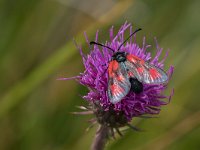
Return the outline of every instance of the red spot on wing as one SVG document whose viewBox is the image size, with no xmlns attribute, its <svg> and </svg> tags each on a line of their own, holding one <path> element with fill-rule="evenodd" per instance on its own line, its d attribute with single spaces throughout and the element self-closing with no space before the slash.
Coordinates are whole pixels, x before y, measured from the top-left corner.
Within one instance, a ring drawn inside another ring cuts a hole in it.
<svg viewBox="0 0 200 150">
<path fill-rule="evenodd" d="M 129 77 L 134 77 L 134 74 L 133 73 L 129 71 L 128 74 Z"/>
<path fill-rule="evenodd" d="M 141 63 L 139 64 L 144 65 L 145 61 L 142 59 L 134 55 L 130 54 L 127 55 L 127 60 L 133 63 Z"/>
<path fill-rule="evenodd" d="M 114 72 L 118 69 L 119 65 L 117 61 L 115 60 L 114 60 L 110 62 L 109 65 L 108 69 L 109 77 L 114 77 L 115 73 Z"/>
<path fill-rule="evenodd" d="M 144 70 L 144 68 L 142 67 L 138 67 L 137 70 L 139 73 L 139 74 L 143 74 Z"/>
<path fill-rule="evenodd" d="M 127 60 L 133 63 L 136 63 L 137 61 L 137 59 L 135 59 L 135 56 L 130 54 L 127 55 Z"/>
<path fill-rule="evenodd" d="M 112 60 L 109 64 L 108 69 L 109 76 L 112 77 L 112 70 L 113 62 Z"/>
<path fill-rule="evenodd" d="M 144 65 L 145 61 L 141 59 L 140 62 L 141 65 Z"/>
<path fill-rule="evenodd" d="M 116 71 L 118 69 L 119 65 L 119 64 L 115 59 L 113 62 L 113 71 Z"/>
<path fill-rule="evenodd" d="M 118 77 L 117 75 L 117 80 L 121 82 L 125 80 L 124 76 L 123 75 L 119 75 Z"/>
<path fill-rule="evenodd" d="M 112 93 L 112 95 L 119 93 L 125 92 L 124 91 L 120 86 L 113 84 L 114 85 L 110 85 L 110 89 Z"/>
<path fill-rule="evenodd" d="M 156 69 L 152 68 L 148 70 L 150 71 L 149 72 L 152 78 L 155 79 L 160 77 L 161 75 L 160 74 Z"/>
</svg>

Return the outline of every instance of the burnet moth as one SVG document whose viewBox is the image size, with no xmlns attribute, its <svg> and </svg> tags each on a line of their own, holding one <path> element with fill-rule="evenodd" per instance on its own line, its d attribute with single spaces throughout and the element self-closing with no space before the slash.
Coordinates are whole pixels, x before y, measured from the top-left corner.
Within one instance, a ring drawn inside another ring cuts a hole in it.
<svg viewBox="0 0 200 150">
<path fill-rule="evenodd" d="M 142 92 L 143 90 L 143 84 L 163 84 L 167 82 L 168 78 L 167 74 L 161 69 L 144 61 L 144 60 L 132 54 L 130 54 L 126 52 L 121 52 L 120 49 L 123 45 L 132 36 L 137 32 L 141 30 L 142 29 L 137 29 L 118 47 L 117 52 L 116 52 L 111 48 L 105 45 L 92 41 L 90 43 L 91 45 L 94 44 L 102 46 L 107 48 L 114 52 L 108 66 L 108 91 L 109 101 L 114 104 L 118 103 L 119 102 L 128 94 L 130 90 L 136 93 L 137 94 Z"/>
</svg>

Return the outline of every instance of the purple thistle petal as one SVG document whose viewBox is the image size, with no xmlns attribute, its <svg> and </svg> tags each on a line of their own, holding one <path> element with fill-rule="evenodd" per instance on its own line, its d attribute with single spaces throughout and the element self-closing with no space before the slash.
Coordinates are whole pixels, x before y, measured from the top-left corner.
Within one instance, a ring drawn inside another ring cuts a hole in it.
<svg viewBox="0 0 200 150">
<path fill-rule="evenodd" d="M 85 65 L 85 71 L 78 76 L 73 78 L 78 79 L 81 85 L 88 87 L 89 91 L 83 98 L 89 102 L 94 103 L 92 102 L 98 101 L 101 106 L 105 112 L 110 110 L 111 106 L 117 115 L 120 111 L 124 113 L 127 120 L 130 121 L 134 117 L 151 114 L 157 114 L 161 111 L 161 106 L 168 104 L 173 94 L 173 90 L 169 96 L 165 96 L 163 93 L 164 90 L 166 90 L 168 82 L 164 84 L 154 85 L 143 84 L 143 93 L 137 94 L 130 92 L 119 102 L 113 105 L 109 100 L 107 91 L 108 87 L 108 75 L 107 71 L 109 63 L 113 54 L 113 52 L 105 47 L 101 47 L 95 44 L 91 49 L 90 53 L 88 55 L 84 55 L 81 47 L 79 47 L 81 58 L 82 56 L 84 67 Z M 143 43 L 141 49 L 135 41 L 135 34 L 134 37 L 134 42 L 132 42 L 132 38 L 121 47 L 120 50 L 134 55 L 158 67 L 163 69 L 164 65 L 164 61 L 165 61 L 168 55 L 169 51 L 167 51 L 163 59 L 159 62 L 159 58 L 164 48 L 160 48 L 155 38 L 156 48 L 156 55 L 153 57 L 150 52 L 147 52 L 147 49 L 152 45 L 147 45 L 144 36 Z M 132 33 L 132 25 L 126 22 L 119 30 L 116 36 L 114 36 L 114 29 L 115 28 L 111 27 L 109 35 L 111 40 L 104 44 L 115 50 L 115 53 L 119 46 L 124 40 L 124 34 L 127 30 Z M 174 68 L 171 66 L 167 72 L 170 81 Z M 98 42 L 98 30 L 96 33 L 95 41 Z M 86 41 L 89 45 L 89 40 L 85 32 Z M 166 103 L 165 99 L 169 99 Z M 67 79 L 66 77 L 62 79 Z"/>
<path fill-rule="evenodd" d="M 56 80 L 66 80 L 79 79 L 81 77 L 77 76 L 73 76 L 75 77 L 66 78 L 62 77 L 63 78 L 59 78 Z"/>
</svg>

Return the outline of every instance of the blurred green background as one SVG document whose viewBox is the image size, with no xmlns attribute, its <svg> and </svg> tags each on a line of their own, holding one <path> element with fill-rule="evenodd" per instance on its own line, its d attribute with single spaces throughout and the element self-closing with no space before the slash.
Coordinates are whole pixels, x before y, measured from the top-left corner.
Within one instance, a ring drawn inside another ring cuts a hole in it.
<svg viewBox="0 0 200 150">
<path fill-rule="evenodd" d="M 132 23 L 135 28 L 140 26 L 144 30 L 137 34 L 137 41 L 141 45 L 143 36 L 146 36 L 148 44 L 154 45 L 153 38 L 156 36 L 161 47 L 164 47 L 165 50 L 170 49 L 170 54 L 166 62 L 166 70 L 172 63 L 175 67 L 175 71 L 166 94 L 170 94 L 170 90 L 174 87 L 175 93 L 170 104 L 162 109 L 161 113 L 158 118 L 152 119 L 134 119 L 133 123 L 146 131 L 144 132 L 135 132 L 128 130 L 124 133 L 125 136 L 116 140 L 110 140 L 107 147 L 108 150 L 147 150 L 151 149 L 156 150 L 200 150 L 200 100 L 199 96 L 200 86 L 200 15 L 199 11 L 200 7 L 200 0 L 169 0 L 165 1 L 155 0 L 83 0 L 0 0 L 0 98 L 0 150 L 85 150 L 89 149 L 95 133 L 96 127 L 85 133 L 85 129 L 90 125 L 87 121 L 92 116 L 74 116 L 69 113 L 77 110 L 76 105 L 84 105 L 87 103 L 79 96 L 86 93 L 87 89 L 81 86 L 75 81 L 58 81 L 57 78 L 74 76 L 83 70 L 82 60 L 77 49 L 73 43 L 73 38 L 82 45 L 85 53 L 90 52 L 84 38 L 83 32 L 86 31 L 90 39 L 94 39 L 96 30 L 100 28 L 99 41 L 104 41 L 108 40 L 108 30 L 114 24 L 116 33 L 119 28 L 126 20 Z M 149 50 L 155 51 L 154 48 Z"/>
</svg>

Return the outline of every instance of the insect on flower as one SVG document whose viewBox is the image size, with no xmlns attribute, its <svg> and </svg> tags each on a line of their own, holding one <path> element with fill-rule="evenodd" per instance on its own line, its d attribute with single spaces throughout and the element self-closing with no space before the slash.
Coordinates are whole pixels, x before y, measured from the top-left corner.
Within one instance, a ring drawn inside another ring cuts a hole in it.
<svg viewBox="0 0 200 150">
<path fill-rule="evenodd" d="M 132 54 L 125 52 L 120 51 L 120 49 L 125 42 L 132 36 L 137 32 L 141 30 L 142 29 L 136 29 L 128 38 L 122 42 L 122 43 L 118 48 L 116 53 L 114 49 L 112 49 L 112 48 L 102 44 L 93 41 L 89 44 L 94 44 L 102 46 L 107 48 L 114 52 L 108 66 L 108 93 L 109 101 L 114 104 L 118 103 L 119 102 L 128 94 L 130 90 L 136 93 L 141 93 L 143 90 L 143 84 L 163 84 L 167 82 L 168 81 L 168 77 L 166 73 L 161 69 L 155 66 Z"/>
</svg>

